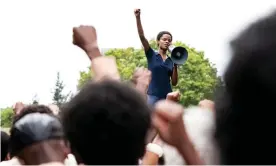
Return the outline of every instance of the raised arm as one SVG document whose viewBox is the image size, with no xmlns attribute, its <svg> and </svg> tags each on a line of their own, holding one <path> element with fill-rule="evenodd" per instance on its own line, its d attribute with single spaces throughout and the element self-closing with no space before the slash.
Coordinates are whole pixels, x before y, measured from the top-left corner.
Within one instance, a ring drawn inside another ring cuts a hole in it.
<svg viewBox="0 0 276 166">
<path fill-rule="evenodd" d="M 150 46 L 148 40 L 145 38 L 143 28 L 141 23 L 140 14 L 140 9 L 136 9 L 135 8 L 134 13 L 136 17 L 136 20 L 137 26 L 139 37 L 144 48 L 145 52 L 147 52 L 149 50 Z"/>
</svg>

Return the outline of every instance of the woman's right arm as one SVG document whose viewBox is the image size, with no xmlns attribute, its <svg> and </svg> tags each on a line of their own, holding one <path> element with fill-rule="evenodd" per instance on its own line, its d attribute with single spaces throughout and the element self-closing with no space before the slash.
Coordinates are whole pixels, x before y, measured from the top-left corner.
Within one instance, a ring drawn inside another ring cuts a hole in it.
<svg viewBox="0 0 276 166">
<path fill-rule="evenodd" d="M 150 48 L 150 46 L 148 40 L 145 38 L 143 28 L 141 23 L 140 14 L 140 9 L 135 9 L 134 14 L 135 12 L 137 26 L 139 37 L 144 48 L 145 52 L 147 52 Z"/>
</svg>

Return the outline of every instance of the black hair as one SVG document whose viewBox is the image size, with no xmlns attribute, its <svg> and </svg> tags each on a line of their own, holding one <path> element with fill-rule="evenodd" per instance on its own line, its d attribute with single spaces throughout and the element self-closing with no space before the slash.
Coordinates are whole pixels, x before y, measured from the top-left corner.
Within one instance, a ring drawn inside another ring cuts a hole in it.
<svg viewBox="0 0 276 166">
<path fill-rule="evenodd" d="M 2 131 L 1 132 L 1 161 L 4 161 L 6 159 L 9 149 L 9 136 L 6 132 Z"/>
<path fill-rule="evenodd" d="M 14 117 L 13 124 L 26 115 L 33 113 L 42 113 L 49 114 L 53 115 L 53 113 L 51 109 L 47 106 L 43 105 L 37 105 L 33 104 L 35 105 L 30 105 L 23 108 L 19 115 L 17 115 Z"/>
<path fill-rule="evenodd" d="M 217 100 L 215 105 L 216 109 L 216 129 L 215 136 L 220 152 L 221 160 L 221 164 L 226 165 L 256 165 L 263 164 L 272 165 L 276 164 L 274 151 L 276 148 L 276 137 L 274 133 L 276 124 L 275 117 L 276 86 L 276 11 L 270 15 L 255 22 L 247 28 L 235 39 L 231 42 L 232 52 L 233 56 L 225 73 L 225 89 L 221 92 L 221 96 Z"/>
<path fill-rule="evenodd" d="M 158 42 L 160 40 L 162 36 L 166 34 L 171 36 L 171 40 L 173 38 L 170 32 L 166 31 L 163 31 L 159 32 L 156 38 Z"/>
<path fill-rule="evenodd" d="M 98 83 L 92 82 L 88 84 L 68 103 L 63 108 L 61 117 L 63 122 L 65 133 L 70 143 L 72 152 L 76 157 L 77 161 L 89 165 L 96 165 L 100 164 L 111 165 L 133 165 L 138 164 L 138 159 L 143 156 L 145 151 L 146 139 L 146 135 L 151 123 L 150 116 L 150 109 L 142 95 L 129 86 L 123 83 L 115 81 L 103 81 Z"/>
<path fill-rule="evenodd" d="M 173 37 L 171 33 L 167 31 L 162 31 L 160 32 L 159 32 L 156 38 L 157 41 L 160 41 L 161 37 L 166 34 L 171 36 L 171 39 L 173 39 Z M 158 43 L 157 44 L 158 46 Z"/>
</svg>

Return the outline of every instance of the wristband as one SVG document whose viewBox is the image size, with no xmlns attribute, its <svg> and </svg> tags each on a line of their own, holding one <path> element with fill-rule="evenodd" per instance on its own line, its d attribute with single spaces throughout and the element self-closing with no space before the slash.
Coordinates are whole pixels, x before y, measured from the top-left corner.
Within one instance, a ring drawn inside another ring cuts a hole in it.
<svg viewBox="0 0 276 166">
<path fill-rule="evenodd" d="M 161 157 L 163 156 L 163 148 L 162 150 L 161 146 L 157 145 L 158 144 L 149 143 L 146 148 L 147 151 L 157 154 L 160 158 Z"/>
</svg>

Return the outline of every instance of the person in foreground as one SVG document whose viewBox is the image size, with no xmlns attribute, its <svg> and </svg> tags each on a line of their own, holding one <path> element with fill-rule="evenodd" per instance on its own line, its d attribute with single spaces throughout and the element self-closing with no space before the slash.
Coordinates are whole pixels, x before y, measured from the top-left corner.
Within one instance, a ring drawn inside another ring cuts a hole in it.
<svg viewBox="0 0 276 166">
<path fill-rule="evenodd" d="M 70 142 L 72 153 L 75 155 L 78 162 L 90 165 L 106 164 L 107 165 L 134 165 L 138 164 L 138 160 L 143 156 L 145 149 L 147 132 L 150 126 L 150 112 L 151 112 L 142 95 L 129 86 L 117 81 L 111 80 L 103 80 L 99 82 L 92 82 L 88 84 L 64 107 L 62 111 L 63 113 L 62 117 L 64 125 L 65 132 Z"/>
<path fill-rule="evenodd" d="M 53 115 L 52 111 L 48 107 L 41 105 L 31 105 L 23 108 L 20 113 L 15 118 L 12 125 L 10 139 L 10 155 L 20 160 L 21 163 L 27 165 L 37 165 L 50 162 L 64 162 L 64 161 L 71 150 L 67 146 L 67 142 L 64 138 L 64 136 L 61 122 L 57 117 Z"/>
<path fill-rule="evenodd" d="M 140 18 L 140 9 L 135 9 L 134 13 L 136 17 L 137 26 L 139 37 L 142 43 L 147 58 L 148 68 L 151 71 L 152 77 L 148 90 L 147 95 L 148 93 L 148 102 L 150 105 L 154 105 L 157 101 L 164 99 L 166 99 L 167 94 L 171 92 L 172 92 L 171 84 L 176 87 L 178 80 L 178 78 L 177 65 L 173 63 L 170 57 L 168 57 L 167 52 L 172 41 L 172 34 L 167 31 L 161 31 L 157 36 L 157 38 L 158 52 L 154 51 L 150 46 L 148 41 L 145 37 Z"/>
<path fill-rule="evenodd" d="M 83 49 L 91 59 L 91 69 L 94 74 L 93 80 L 83 87 L 79 93 L 66 105 L 62 108 L 62 112 L 61 116 L 66 136 L 69 140 L 71 149 L 78 162 L 88 165 L 96 165 L 100 164 L 113 165 L 134 165 L 138 164 L 138 160 L 143 156 L 145 149 L 147 131 L 151 124 L 150 115 L 150 109 L 142 95 L 132 87 L 120 82 L 120 78 L 117 69 L 115 57 L 96 56 L 100 55 L 96 40 L 96 31 L 94 27 L 90 26 L 82 26 L 74 28 L 73 43 Z M 89 54 L 86 49 L 88 45 L 93 46 L 94 53 Z"/>
<path fill-rule="evenodd" d="M 275 11 L 267 16 L 256 21 L 242 31 L 231 43 L 232 51 L 232 58 L 224 75 L 225 86 L 220 97 L 218 97 L 215 103 L 216 119 L 216 129 L 215 136 L 220 152 L 220 164 L 227 165 L 276 165 L 275 155 L 276 143 L 276 136 L 274 132 L 276 127 L 275 118 L 276 80 L 276 30 L 276 13 Z"/>
</svg>

